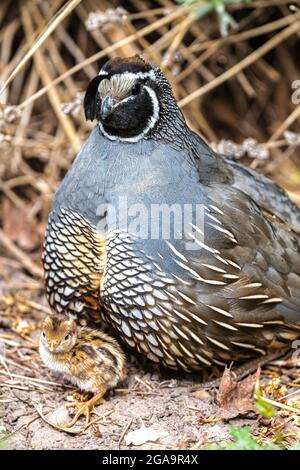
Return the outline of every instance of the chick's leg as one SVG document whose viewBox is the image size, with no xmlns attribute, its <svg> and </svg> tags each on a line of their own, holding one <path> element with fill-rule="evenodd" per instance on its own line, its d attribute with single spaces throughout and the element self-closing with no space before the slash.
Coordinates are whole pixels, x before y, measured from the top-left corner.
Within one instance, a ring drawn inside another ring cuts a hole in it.
<svg viewBox="0 0 300 470">
<path fill-rule="evenodd" d="M 85 402 L 81 402 L 73 403 L 68 404 L 67 407 L 75 407 L 79 408 L 76 414 L 72 420 L 72 421 L 63 427 L 68 428 L 69 428 L 75 425 L 79 418 L 83 415 L 86 417 L 86 425 L 88 425 L 90 418 L 91 412 L 92 412 L 95 405 L 99 404 L 104 401 L 103 397 L 107 390 L 107 388 L 103 385 L 97 394 L 96 394 L 89 400 Z"/>
</svg>

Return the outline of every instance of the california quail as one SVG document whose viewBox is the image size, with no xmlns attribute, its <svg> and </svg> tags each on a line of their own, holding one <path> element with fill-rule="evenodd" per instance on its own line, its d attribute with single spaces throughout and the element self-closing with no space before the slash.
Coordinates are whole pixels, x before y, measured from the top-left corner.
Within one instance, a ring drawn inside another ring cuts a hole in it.
<svg viewBox="0 0 300 470">
<path fill-rule="evenodd" d="M 171 368 L 189 371 L 216 364 L 224 365 L 233 360 L 243 360 L 283 348 L 300 334 L 300 211 L 276 184 L 255 172 L 212 151 L 203 140 L 189 129 L 172 93 L 171 87 L 159 68 L 153 67 L 138 57 L 124 59 L 118 58 L 109 60 L 88 86 L 84 102 L 86 118 L 98 121 L 60 186 L 53 203 L 45 239 L 44 263 L 47 294 L 50 305 L 56 312 L 103 321 L 111 326 L 127 345 L 144 354 L 150 359 Z"/>
</svg>

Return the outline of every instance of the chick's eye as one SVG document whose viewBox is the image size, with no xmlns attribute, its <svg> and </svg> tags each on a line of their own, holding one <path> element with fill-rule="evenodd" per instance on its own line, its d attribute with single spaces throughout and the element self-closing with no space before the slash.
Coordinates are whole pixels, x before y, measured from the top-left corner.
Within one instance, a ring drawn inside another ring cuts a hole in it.
<svg viewBox="0 0 300 470">
<path fill-rule="evenodd" d="M 141 85 L 138 83 L 134 85 L 131 91 L 132 95 L 138 95 L 140 93 L 141 89 Z"/>
<path fill-rule="evenodd" d="M 64 341 L 68 341 L 70 339 L 71 335 L 69 334 L 68 334 L 64 337 Z"/>
</svg>

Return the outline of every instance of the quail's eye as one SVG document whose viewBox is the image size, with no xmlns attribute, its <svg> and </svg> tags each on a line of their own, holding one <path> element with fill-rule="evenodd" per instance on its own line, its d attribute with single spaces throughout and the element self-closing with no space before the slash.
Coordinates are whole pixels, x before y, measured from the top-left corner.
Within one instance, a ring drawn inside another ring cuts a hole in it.
<svg viewBox="0 0 300 470">
<path fill-rule="evenodd" d="M 45 338 L 46 336 L 45 331 L 42 332 L 42 337 Z"/>
<path fill-rule="evenodd" d="M 131 94 L 134 95 L 138 95 L 140 93 L 141 89 L 141 85 L 138 83 L 137 83 L 132 87 Z"/>
<path fill-rule="evenodd" d="M 70 339 L 71 335 L 69 334 L 68 334 L 64 337 L 64 341 L 68 341 Z"/>
</svg>

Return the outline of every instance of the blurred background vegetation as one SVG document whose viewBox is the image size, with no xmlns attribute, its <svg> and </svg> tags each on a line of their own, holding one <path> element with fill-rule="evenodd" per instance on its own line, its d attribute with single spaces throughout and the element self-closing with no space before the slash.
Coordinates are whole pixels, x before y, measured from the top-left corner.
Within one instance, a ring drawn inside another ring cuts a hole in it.
<svg viewBox="0 0 300 470">
<path fill-rule="evenodd" d="M 272 177 L 285 188 L 296 202 L 300 203 L 300 81 L 299 51 L 300 47 L 300 1 L 276 0 L 180 0 L 176 2 L 169 0 L 69 0 L 30 0 L 17 3 L 13 0 L 1 0 L 0 5 L 0 155 L 1 226 L 0 241 L 5 250 L 20 260 L 31 274 L 41 276 L 40 253 L 45 224 L 53 194 L 91 128 L 85 121 L 81 104 L 84 91 L 90 79 L 94 77 L 108 58 L 118 55 L 127 56 L 137 53 L 161 67 L 170 81 L 180 105 L 190 125 L 218 150 L 231 155 Z"/>
</svg>

